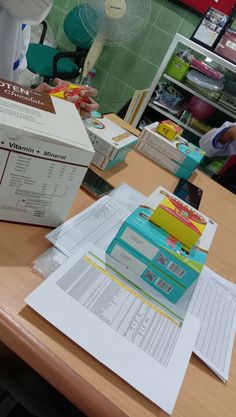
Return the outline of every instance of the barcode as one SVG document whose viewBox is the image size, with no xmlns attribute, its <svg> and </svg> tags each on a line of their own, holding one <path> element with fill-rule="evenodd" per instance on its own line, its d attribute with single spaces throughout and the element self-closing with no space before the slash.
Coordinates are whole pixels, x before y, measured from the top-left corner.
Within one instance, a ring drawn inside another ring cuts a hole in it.
<svg viewBox="0 0 236 417">
<path fill-rule="evenodd" d="M 147 270 L 144 275 L 144 276 L 148 281 L 153 282 L 154 282 L 157 277 L 157 275 L 153 272 L 151 270 Z"/>
<path fill-rule="evenodd" d="M 167 266 L 167 269 L 171 271 L 172 273 L 180 278 L 182 278 L 184 276 L 185 272 L 185 270 L 173 262 L 169 262 L 171 263 Z"/>
<path fill-rule="evenodd" d="M 167 262 L 168 264 L 169 259 L 161 253 L 160 253 L 156 259 L 158 263 L 159 263 L 163 266 L 166 266 Z"/>
<path fill-rule="evenodd" d="M 169 294 L 172 290 L 174 288 L 165 281 L 159 278 L 156 282 L 155 284 L 158 288 L 162 289 L 165 293 Z"/>
</svg>

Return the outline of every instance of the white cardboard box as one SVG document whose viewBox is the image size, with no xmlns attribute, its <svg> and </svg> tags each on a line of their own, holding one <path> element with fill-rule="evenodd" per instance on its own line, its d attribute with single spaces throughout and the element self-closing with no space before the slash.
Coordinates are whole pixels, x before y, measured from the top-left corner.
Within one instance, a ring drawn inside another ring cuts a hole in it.
<svg viewBox="0 0 236 417">
<path fill-rule="evenodd" d="M 175 175 L 179 178 L 187 179 L 192 175 L 192 171 L 179 164 L 175 161 L 171 159 L 160 151 L 158 151 L 152 146 L 148 143 L 141 140 L 139 140 L 136 146 L 136 148 L 139 152 L 143 154 L 159 165 L 166 169 Z"/>
<path fill-rule="evenodd" d="M 68 215 L 70 208 L 94 154 L 94 151 L 83 123 L 74 105 L 46 94 L 42 94 L 14 83 L 0 79 L 0 219 L 4 220 L 52 226 L 58 226 Z"/>
<path fill-rule="evenodd" d="M 91 141 L 93 145 L 95 150 L 101 154 L 106 158 L 112 160 L 119 159 L 120 161 L 124 160 L 130 150 L 134 147 L 138 140 L 136 136 L 129 132 L 110 120 L 106 117 L 101 118 L 91 118 L 86 121 L 86 127 Z"/>
<path fill-rule="evenodd" d="M 197 168 L 206 153 L 198 147 L 189 142 L 185 139 L 179 136 L 177 139 L 171 141 L 159 133 L 155 131 L 159 123 L 155 122 L 147 126 L 145 126 L 139 138 L 143 142 L 153 147 L 157 151 L 154 153 L 160 152 L 183 167 L 191 171 Z"/>
</svg>

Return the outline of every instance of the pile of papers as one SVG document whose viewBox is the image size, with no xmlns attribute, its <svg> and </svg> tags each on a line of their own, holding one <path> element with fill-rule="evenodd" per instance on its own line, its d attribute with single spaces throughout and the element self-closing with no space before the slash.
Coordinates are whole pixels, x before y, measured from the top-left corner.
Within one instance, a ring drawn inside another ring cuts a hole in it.
<svg viewBox="0 0 236 417">
<path fill-rule="evenodd" d="M 55 246 L 37 259 L 34 264 L 35 269 L 47 278 L 26 300 L 29 305 L 60 330 L 148 398 L 167 412 L 172 413 L 192 352 L 196 354 L 224 381 L 228 379 L 230 363 L 236 326 L 236 286 L 205 267 L 195 285 L 190 287 L 176 304 L 172 304 L 121 264 L 104 252 L 123 221 L 146 198 L 126 185 L 122 185 L 113 195 L 104 197 L 83 212 L 69 220 L 46 236 Z"/>
</svg>

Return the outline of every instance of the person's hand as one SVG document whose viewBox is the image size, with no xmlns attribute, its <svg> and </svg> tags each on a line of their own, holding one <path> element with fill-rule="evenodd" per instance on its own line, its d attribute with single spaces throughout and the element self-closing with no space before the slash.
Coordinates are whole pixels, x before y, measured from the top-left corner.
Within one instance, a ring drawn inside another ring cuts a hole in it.
<svg viewBox="0 0 236 417">
<path fill-rule="evenodd" d="M 80 96 L 81 97 L 87 97 L 89 102 L 84 102 L 82 101 L 80 105 L 80 112 L 81 116 L 87 118 L 91 116 L 91 112 L 93 111 L 97 111 L 99 107 L 98 103 L 93 99 L 91 98 L 97 96 L 97 90 L 91 87 L 86 87 L 81 91 Z"/>
<path fill-rule="evenodd" d="M 88 103 L 84 102 L 81 102 L 79 111 L 81 116 L 87 118 L 91 116 L 91 112 L 94 111 L 98 110 L 99 106 L 97 102 L 91 97 L 97 97 L 97 90 L 94 88 L 88 86 L 83 86 L 83 90 L 82 88 L 79 96 L 68 97 L 67 99 L 68 101 L 76 103 L 76 101 L 82 97 L 87 97 L 89 102 Z M 53 82 L 54 86 L 52 87 L 50 86 L 46 83 L 45 82 L 36 87 L 35 90 L 41 93 L 48 93 L 52 89 L 63 84 L 70 84 L 69 82 L 62 80 L 58 78 L 55 78 Z"/>
<path fill-rule="evenodd" d="M 50 86 L 46 83 L 44 82 L 40 84 L 35 88 L 35 92 L 36 91 L 40 93 L 48 93 L 53 87 Z"/>
<path fill-rule="evenodd" d="M 97 97 L 97 91 L 95 88 L 84 86 L 82 88 L 79 96 L 68 97 L 67 99 L 68 101 L 76 103 L 76 101 L 82 97 L 82 98 L 87 97 L 89 102 L 88 103 L 84 102 L 81 102 L 79 111 L 81 116 L 87 118 L 91 116 L 91 112 L 94 111 L 98 110 L 99 106 L 97 102 L 91 97 Z M 69 82 L 66 82 L 58 78 L 55 78 L 53 84 L 54 82 L 54 86 L 59 86 L 63 84 L 69 84 Z"/>
</svg>

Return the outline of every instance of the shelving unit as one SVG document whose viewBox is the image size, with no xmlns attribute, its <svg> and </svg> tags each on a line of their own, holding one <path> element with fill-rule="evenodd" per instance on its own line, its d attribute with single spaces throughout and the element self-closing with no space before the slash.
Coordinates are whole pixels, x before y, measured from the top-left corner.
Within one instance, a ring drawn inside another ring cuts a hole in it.
<svg viewBox="0 0 236 417">
<path fill-rule="evenodd" d="M 190 49 L 193 54 L 207 58 L 212 61 L 220 67 L 229 71 L 236 77 L 236 66 L 230 62 L 190 40 L 179 34 L 176 34 L 161 64 L 151 85 L 148 93 L 134 120 L 133 126 L 138 127 L 140 122 L 151 109 L 157 112 L 156 120 L 158 120 L 158 114 L 166 117 L 177 123 L 185 129 L 183 136 L 185 136 L 185 132 L 188 131 L 196 137 L 196 141 L 203 135 L 199 131 L 180 120 L 177 116 L 171 113 L 166 109 L 152 103 L 151 98 L 156 88 L 160 81 L 168 81 L 173 85 L 181 88 L 182 91 L 200 98 L 215 107 L 221 113 L 223 121 L 229 120 L 229 118 L 236 121 L 236 107 L 235 111 L 219 102 L 211 99 L 184 82 L 179 81 L 165 73 L 168 64 L 173 55 L 182 50 L 186 49 Z"/>
<path fill-rule="evenodd" d="M 218 104 L 217 101 L 211 100 L 197 91 L 193 89 L 187 85 L 178 81 L 166 74 L 163 74 L 163 78 L 167 79 L 168 80 L 174 84 L 177 85 L 186 91 L 202 99 L 206 102 L 212 105 L 217 109 L 223 112 L 231 117 L 236 118 L 236 110 L 235 108 L 235 112 L 230 111 L 230 110 L 223 106 Z"/>
<path fill-rule="evenodd" d="M 197 136 L 200 137 L 202 136 L 202 134 L 196 131 L 196 130 L 189 126 L 184 123 L 176 117 L 164 109 L 152 103 L 149 103 L 148 106 L 154 109 L 165 116 L 172 120 L 185 129 L 189 130 L 191 132 Z"/>
</svg>

